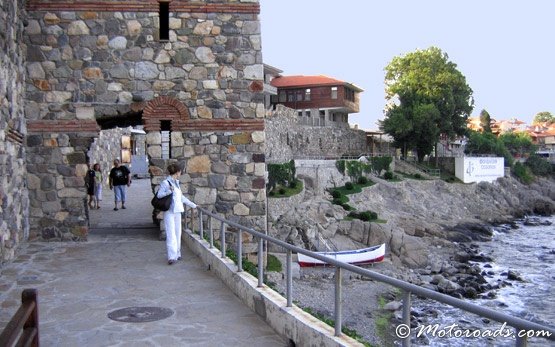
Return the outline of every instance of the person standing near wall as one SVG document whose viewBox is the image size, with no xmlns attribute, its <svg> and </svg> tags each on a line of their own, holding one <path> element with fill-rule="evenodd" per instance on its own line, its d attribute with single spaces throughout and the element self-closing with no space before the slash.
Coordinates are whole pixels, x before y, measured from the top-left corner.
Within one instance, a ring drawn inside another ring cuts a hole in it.
<svg viewBox="0 0 555 347">
<path fill-rule="evenodd" d="M 85 183 L 87 190 L 87 194 L 89 198 L 88 204 L 90 209 L 94 208 L 95 194 L 95 173 L 94 169 L 89 166 L 89 170 L 87 172 L 85 179 Z"/>
<path fill-rule="evenodd" d="M 95 189 L 94 194 L 96 206 L 96 209 L 100 209 L 100 201 L 102 201 L 102 193 L 103 177 L 104 179 L 99 163 L 95 163 L 93 167 L 93 169 L 95 173 Z"/>
<path fill-rule="evenodd" d="M 126 192 L 126 186 L 130 186 L 131 182 L 131 178 L 129 169 L 125 165 L 120 165 L 120 160 L 115 158 L 114 162 L 114 166 L 111 170 L 109 176 L 109 188 L 114 190 L 115 200 L 115 204 L 114 211 L 118 211 L 118 201 L 122 202 L 121 203 L 121 208 L 125 210 Z"/>
<path fill-rule="evenodd" d="M 170 163 L 167 168 L 169 175 L 165 180 L 160 183 L 160 187 L 157 193 L 158 199 L 173 193 L 172 202 L 168 211 L 164 212 L 164 222 L 166 233 L 166 242 L 168 265 L 174 264 L 177 260 L 181 260 L 181 243 L 182 221 L 182 212 L 184 212 L 184 204 L 194 208 L 198 207 L 195 203 L 186 198 L 182 193 L 179 180 L 182 171 L 178 164 L 174 163 Z"/>
</svg>

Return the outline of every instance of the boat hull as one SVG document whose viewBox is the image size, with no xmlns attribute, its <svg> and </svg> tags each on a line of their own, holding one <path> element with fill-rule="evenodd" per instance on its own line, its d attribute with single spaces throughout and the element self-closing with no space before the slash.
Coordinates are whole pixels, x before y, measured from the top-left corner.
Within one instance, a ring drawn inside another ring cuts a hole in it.
<svg viewBox="0 0 555 347">
<path fill-rule="evenodd" d="M 383 261 L 385 254 L 385 244 L 379 245 L 359 250 L 332 252 L 316 252 L 316 253 L 333 259 L 339 261 L 355 265 L 364 265 Z M 329 264 L 326 262 L 298 253 L 298 264 L 302 267 L 324 266 Z"/>
</svg>

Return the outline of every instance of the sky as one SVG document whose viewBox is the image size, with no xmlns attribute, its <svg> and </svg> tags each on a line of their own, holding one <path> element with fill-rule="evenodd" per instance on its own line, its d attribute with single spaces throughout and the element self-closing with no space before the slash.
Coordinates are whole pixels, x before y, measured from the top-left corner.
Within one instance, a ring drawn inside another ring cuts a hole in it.
<svg viewBox="0 0 555 347">
<path fill-rule="evenodd" d="M 474 109 L 471 115 L 476 117 L 484 108 L 495 120 L 507 120 L 515 117 L 530 124 L 537 113 L 545 111 L 555 114 L 555 0 L 390 0 L 386 1 L 358 0 L 260 0 L 263 62 L 282 70 L 284 75 L 325 75 L 354 84 L 364 89 L 360 99 L 360 112 L 349 116 L 350 123 L 369 130 L 378 130 L 377 120 L 382 119 L 385 104 L 384 69 L 394 57 L 435 46 L 447 53 L 451 62 L 455 63 L 473 91 Z"/>
</svg>

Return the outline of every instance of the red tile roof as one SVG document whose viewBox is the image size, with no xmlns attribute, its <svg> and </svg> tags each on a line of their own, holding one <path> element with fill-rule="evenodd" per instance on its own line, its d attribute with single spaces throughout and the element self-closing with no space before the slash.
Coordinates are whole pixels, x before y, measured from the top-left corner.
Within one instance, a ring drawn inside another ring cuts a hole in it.
<svg viewBox="0 0 555 347">
<path fill-rule="evenodd" d="M 348 85 L 358 91 L 363 91 L 360 88 L 349 83 L 326 76 L 323 75 L 313 76 L 295 75 L 297 76 L 280 76 L 275 78 L 271 81 L 271 85 L 278 88 L 297 87 L 305 87 L 316 86 L 329 85 L 331 86 Z"/>
<path fill-rule="evenodd" d="M 550 129 L 545 131 L 539 132 L 534 132 L 534 135 L 531 136 L 541 137 L 544 137 L 555 136 L 555 129 Z"/>
</svg>

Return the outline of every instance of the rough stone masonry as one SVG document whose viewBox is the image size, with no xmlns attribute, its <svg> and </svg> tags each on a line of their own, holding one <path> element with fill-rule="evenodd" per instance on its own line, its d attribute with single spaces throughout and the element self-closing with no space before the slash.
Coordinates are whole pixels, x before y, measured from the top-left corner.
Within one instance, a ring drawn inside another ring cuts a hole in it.
<svg viewBox="0 0 555 347">
<path fill-rule="evenodd" d="M 161 131 L 165 127 L 171 131 L 171 159 L 179 161 L 188 170 L 182 181 L 186 190 L 200 204 L 245 225 L 260 228 L 265 226 L 265 150 L 263 88 L 263 73 L 258 0 L 169 1 L 165 11 L 158 1 L 100 1 L 30 0 L 23 9 L 21 1 L 2 2 L 0 43 L 5 47 L 2 53 L 0 100 L 1 110 L 0 154 L 3 174 L 2 206 L 2 256 L 22 240 L 27 238 L 47 240 L 86 240 L 88 232 L 84 187 L 84 177 L 89 159 L 87 154 L 100 129 L 96 120 L 140 115 L 147 135 L 147 151 L 154 173 L 161 173 L 167 161 L 161 159 Z"/>
</svg>

